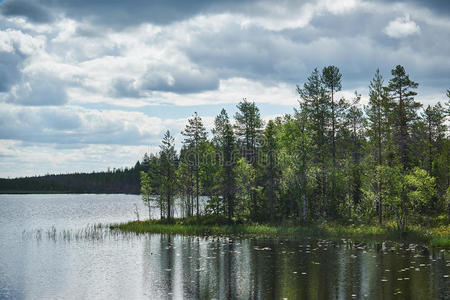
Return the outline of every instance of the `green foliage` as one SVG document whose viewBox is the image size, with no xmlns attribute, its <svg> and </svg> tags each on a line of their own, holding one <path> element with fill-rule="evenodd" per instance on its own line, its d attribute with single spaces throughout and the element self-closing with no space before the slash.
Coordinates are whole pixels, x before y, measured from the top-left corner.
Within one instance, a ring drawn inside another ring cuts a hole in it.
<svg viewBox="0 0 450 300">
<path fill-rule="evenodd" d="M 177 158 L 176 151 L 174 147 L 174 139 L 171 135 L 169 131 L 167 130 L 163 138 L 162 143 L 160 146 L 160 176 L 161 180 L 160 191 L 160 197 L 161 201 L 165 201 L 165 206 L 164 208 L 161 202 L 160 208 L 161 216 L 162 218 L 165 213 L 165 215 L 169 221 L 172 216 L 173 200 L 176 188 L 175 166 L 175 162 Z"/>
<path fill-rule="evenodd" d="M 195 184 L 194 187 L 196 202 L 196 213 L 198 217 L 200 214 L 199 202 L 200 188 L 200 170 L 203 166 L 203 162 L 202 158 L 205 158 L 206 154 L 204 150 L 207 138 L 207 134 L 201 118 L 198 115 L 196 111 L 194 116 L 188 120 L 188 124 L 186 125 L 185 130 L 181 133 L 185 138 L 183 143 L 185 151 L 184 152 L 185 156 L 184 158 L 186 162 L 192 169 Z M 191 210 L 190 214 L 193 215 L 193 205 L 191 202 L 190 206 Z"/>
<path fill-rule="evenodd" d="M 428 172 L 422 169 L 415 167 L 410 173 L 405 176 L 405 183 L 408 190 L 408 198 L 411 203 L 412 209 L 415 213 L 426 213 L 430 211 L 433 207 L 433 200 L 435 200 L 436 193 L 436 189 L 435 178 L 431 177 Z"/>
<path fill-rule="evenodd" d="M 250 217 L 252 202 L 251 204 L 252 195 L 255 189 L 255 183 L 256 173 L 253 167 L 247 162 L 245 158 L 240 158 L 236 164 L 236 180 L 237 194 L 236 192 L 237 199 L 235 215 L 240 220 L 249 221 Z"/>
<path fill-rule="evenodd" d="M 151 219 L 151 203 L 152 199 L 151 197 L 152 193 L 152 189 L 150 179 L 147 173 L 143 171 L 140 172 L 141 186 L 141 196 L 142 200 L 144 203 L 149 209 L 149 219 Z"/>
</svg>

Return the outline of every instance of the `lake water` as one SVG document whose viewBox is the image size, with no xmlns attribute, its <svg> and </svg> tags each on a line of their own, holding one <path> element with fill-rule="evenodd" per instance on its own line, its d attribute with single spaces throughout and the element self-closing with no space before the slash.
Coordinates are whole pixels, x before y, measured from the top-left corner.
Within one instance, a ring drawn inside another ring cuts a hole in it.
<svg viewBox="0 0 450 300">
<path fill-rule="evenodd" d="M 147 210 L 142 204 L 139 196 L 131 195 L 0 195 L 0 299 L 285 299 L 450 299 L 450 252 L 416 245 L 404 245 L 393 243 L 366 244 L 347 241 L 265 239 L 211 238 L 172 236 L 156 234 L 146 235 L 122 234 L 104 229 L 93 229 L 92 224 L 122 222 L 135 219 L 134 208 L 136 203 L 142 217 L 147 217 Z"/>
</svg>

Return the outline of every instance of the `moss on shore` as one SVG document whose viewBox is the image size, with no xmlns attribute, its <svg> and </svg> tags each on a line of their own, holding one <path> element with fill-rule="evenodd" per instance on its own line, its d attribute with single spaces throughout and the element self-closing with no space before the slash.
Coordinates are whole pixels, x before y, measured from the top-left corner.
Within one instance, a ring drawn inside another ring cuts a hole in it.
<svg viewBox="0 0 450 300">
<path fill-rule="evenodd" d="M 198 219 L 193 218 L 191 219 L 175 219 L 168 223 L 164 221 L 157 220 L 143 221 L 132 221 L 125 223 L 110 225 L 111 229 L 125 232 L 144 233 L 156 233 L 190 235 L 211 236 L 237 235 L 242 236 L 275 237 L 303 237 L 326 238 L 346 238 L 373 241 L 381 241 L 388 240 L 410 242 L 428 244 L 432 246 L 450 248 L 450 227 L 443 225 L 431 228 L 420 226 L 411 226 L 407 232 L 399 232 L 390 224 L 384 226 L 372 225 L 344 225 L 337 223 L 327 223 L 303 225 L 283 224 L 284 225 L 262 224 L 226 224 L 225 220 L 217 220 L 213 221 L 203 218 Z"/>
</svg>

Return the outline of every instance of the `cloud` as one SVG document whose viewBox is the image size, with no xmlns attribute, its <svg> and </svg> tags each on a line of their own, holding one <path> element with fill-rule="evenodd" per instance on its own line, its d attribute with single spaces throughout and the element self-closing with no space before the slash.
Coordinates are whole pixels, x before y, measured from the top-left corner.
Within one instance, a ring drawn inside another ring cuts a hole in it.
<svg viewBox="0 0 450 300">
<path fill-rule="evenodd" d="M 3 15 L 24 16 L 34 22 L 51 22 L 53 15 L 47 12 L 47 8 L 51 8 L 55 15 L 62 15 L 68 18 L 84 22 L 85 21 L 98 25 L 111 28 L 120 29 L 145 23 L 160 24 L 164 25 L 183 20 L 209 10 L 211 8 L 226 3 L 230 5 L 239 3 L 241 1 L 234 1 L 230 3 L 226 1 L 213 1 L 199 0 L 190 2 L 175 0 L 155 0 L 151 1 L 141 0 L 136 0 L 131 2 L 125 1 L 100 1 L 66 0 L 57 1 L 47 0 L 30 1 L 24 0 L 8 0 L 1 5 Z"/>
<path fill-rule="evenodd" d="M 21 76 L 21 70 L 27 59 L 42 48 L 43 44 L 42 38 L 29 35 L 17 30 L 7 29 L 0 32 L 0 92 L 8 92 L 12 86 L 20 80 Z"/>
<path fill-rule="evenodd" d="M 150 91 L 161 91 L 177 93 L 181 94 L 199 92 L 210 90 L 214 90 L 218 89 L 219 81 L 216 74 L 208 69 L 204 70 L 197 68 L 182 67 L 166 71 L 160 68 L 158 71 L 147 71 L 141 79 L 141 82 L 139 88 Z"/>
<path fill-rule="evenodd" d="M 392 21 L 385 27 L 384 32 L 389 36 L 393 38 L 402 38 L 410 35 L 419 34 L 421 30 L 420 29 L 419 25 L 417 25 L 414 21 L 410 20 L 410 17 L 411 16 L 407 15 L 403 17 L 400 17 Z"/>
<path fill-rule="evenodd" d="M 67 103 L 67 96 L 63 81 L 53 75 L 40 74 L 36 76 L 25 76 L 22 78 L 22 82 L 12 87 L 10 93 L 5 98 L 6 102 L 23 105 L 37 106 L 56 105 L 62 105 Z"/>
<path fill-rule="evenodd" d="M 53 17 L 50 12 L 49 12 L 42 6 L 38 4 L 33 1 L 17 0 L 7 0 L 0 4 L 0 9 L 1 13 L 5 16 L 21 16 L 25 17 L 32 22 L 39 23 L 47 23 L 52 21 Z"/>
<path fill-rule="evenodd" d="M 225 80 L 221 80 L 218 90 L 206 91 L 201 93 L 189 95 L 169 94 L 158 94 L 157 97 L 178 106 L 185 106 L 210 105 L 213 99 L 214 105 L 227 104 L 235 104 L 242 100 L 242 98 L 247 98 L 258 103 L 271 103 L 279 105 L 297 105 L 297 97 L 295 93 L 295 86 L 291 86 L 284 83 L 277 83 L 266 85 L 260 82 L 238 77 L 234 77 Z M 217 112 L 219 112 L 219 107 Z"/>
<path fill-rule="evenodd" d="M 166 130 L 179 131 L 183 125 L 185 119 L 162 119 L 158 117 L 150 117 L 142 113 L 113 110 L 101 110 L 87 109 L 75 106 L 53 107 L 30 107 L 5 104 L 0 104 L 0 139 L 8 139 L 39 143 L 78 144 L 103 144 L 126 145 L 138 145 L 159 144 L 160 135 Z"/>
<path fill-rule="evenodd" d="M 19 80 L 20 76 L 19 65 L 23 62 L 23 58 L 13 53 L 4 52 L 0 52 L 0 92 L 8 92 L 13 84 Z"/>
<path fill-rule="evenodd" d="M 289 29 L 304 28 L 316 17 L 325 14 L 340 15 L 349 13 L 355 10 L 361 5 L 361 1 L 357 0 L 343 0 L 339 1 L 329 0 L 320 0 L 318 1 L 290 1 L 284 2 L 262 1 L 245 5 L 243 10 L 240 6 L 233 12 L 242 18 L 241 25 L 246 26 L 253 24 L 269 30 L 278 31 Z"/>
<path fill-rule="evenodd" d="M 224 12 L 234 14 L 243 25 L 250 24 L 256 24 L 270 30 L 280 30 L 288 28 L 301 28 L 308 24 L 314 16 L 325 13 L 342 14 L 352 11 L 360 4 L 361 0 L 343 0 L 339 1 L 327 0 L 314 1 L 308 0 L 275 2 L 266 0 L 260 1 L 251 0 L 247 1 L 231 1 L 217 0 L 213 1 L 199 0 L 189 3 L 177 0 L 155 0 L 151 1 L 137 0 L 131 2 L 121 1 L 94 1 L 72 0 L 53 1 L 49 0 L 32 1 L 22 0 L 8 0 L 3 5 L 3 14 L 9 16 L 24 16 L 34 22 L 49 22 L 53 20 L 53 15 L 60 15 L 82 22 L 88 22 L 99 26 L 117 29 L 122 29 L 146 23 L 161 25 L 166 25 L 190 19 L 200 15 L 219 14 Z M 47 11 L 51 7 L 53 14 Z"/>
<path fill-rule="evenodd" d="M 159 147 L 118 145 L 83 145 L 81 148 L 74 144 L 69 147 L 63 147 L 59 144 L 26 143 L 14 140 L 0 140 L 0 177 L 4 178 L 8 177 L 29 176 L 51 174 L 81 172 L 104 171 L 108 169 L 130 167 L 147 152 L 155 152 L 159 151 Z"/>
<path fill-rule="evenodd" d="M 20 154 L 32 160 L 31 150 L 44 153 L 35 156 L 50 165 L 49 170 L 62 170 L 51 160 L 77 162 L 77 168 L 102 169 L 109 165 L 107 156 L 121 165 L 130 163 L 130 158 L 112 151 L 129 151 L 131 156 L 150 145 L 157 148 L 163 132 L 168 128 L 181 141 L 179 134 L 190 115 L 197 109 L 208 125 L 223 106 L 233 115 L 236 103 L 244 97 L 260 105 L 263 117 L 291 111 L 297 104 L 296 84 L 302 85 L 313 69 L 331 65 L 338 65 L 343 75 L 343 90 L 340 94 L 346 96 L 356 89 L 367 97 L 367 87 L 377 67 L 389 80 L 391 68 L 402 63 L 412 79 L 420 83 L 417 100 L 430 103 L 446 90 L 450 77 L 450 40 L 442 38 L 450 33 L 450 18 L 446 13 L 449 1 L 420 1 L 308 0 L 271 1 L 267 0 L 233 1 L 146 1 L 8 0 L 0 4 L 0 93 L 0 172 L 11 167 L 3 156 L 14 157 L 14 169 L 25 170 L 20 163 Z M 45 164 L 32 164 L 34 170 L 45 170 Z M 67 171 L 74 170 L 69 164 L 64 164 Z"/>
</svg>

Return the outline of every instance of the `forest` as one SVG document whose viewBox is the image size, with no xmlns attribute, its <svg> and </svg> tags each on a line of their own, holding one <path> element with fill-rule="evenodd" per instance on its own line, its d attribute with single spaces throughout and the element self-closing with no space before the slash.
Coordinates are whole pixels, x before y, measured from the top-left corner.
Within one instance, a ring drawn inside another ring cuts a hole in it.
<svg viewBox="0 0 450 300">
<path fill-rule="evenodd" d="M 361 95 L 356 91 L 351 99 L 337 98 L 336 93 L 342 89 L 342 75 L 336 66 L 327 66 L 321 70 L 315 69 L 302 86 L 297 86 L 299 101 L 293 112 L 264 123 L 256 103 L 243 99 L 237 106 L 237 112 L 232 119 L 224 109 L 216 117 L 210 137 L 200 116 L 196 113 L 189 119 L 182 133 L 183 138 L 181 150 L 176 151 L 174 138 L 168 130 L 165 134 L 158 153 L 147 154 L 131 168 L 117 169 L 102 172 L 50 175 L 0 180 L 0 191 L 7 192 L 140 193 L 149 210 L 158 209 L 161 219 L 171 220 L 174 216 L 174 206 L 181 212 L 181 217 L 214 216 L 235 223 L 293 221 L 304 223 L 320 220 L 347 221 L 382 224 L 387 221 L 393 222 L 400 231 L 406 229 L 409 223 L 423 223 L 426 218 L 450 218 L 450 143 L 448 129 L 450 110 L 450 90 L 446 90 L 445 103 L 425 106 L 415 100 L 418 83 L 413 81 L 402 66 L 398 65 L 391 72 L 391 78 L 385 80 L 377 69 L 369 85 L 368 104 L 361 104 Z"/>
<path fill-rule="evenodd" d="M 398 65 L 391 72 L 392 77 L 385 81 L 378 69 L 369 84 L 369 102 L 362 106 L 361 95 L 356 91 L 351 99 L 337 98 L 336 93 L 342 89 L 342 75 L 336 66 L 328 66 L 321 70 L 315 69 L 302 86 L 297 86 L 299 104 L 292 113 L 264 122 L 255 103 L 244 99 L 237 105 L 238 110 L 232 120 L 224 109 L 217 115 L 210 138 L 200 116 L 195 113 L 188 121 L 182 133 L 184 138 L 180 152 L 176 151 L 172 134 L 167 130 L 161 143 L 159 153 L 144 156 L 142 163 L 147 172 L 141 172 L 141 197 L 151 211 L 152 207 L 158 210 L 162 219 L 173 219 L 174 205 L 181 208 L 183 218 L 209 215 L 219 217 L 234 223 L 294 221 L 304 223 L 320 220 L 347 221 L 382 224 L 390 220 L 399 230 L 405 230 L 410 223 L 423 223 L 426 218 L 448 218 L 450 211 L 450 143 L 447 128 L 450 106 L 450 90 L 446 91 L 446 102 L 425 107 L 415 99 L 418 84 L 411 79 L 402 65 Z M 201 195 L 208 199 L 205 206 L 198 202 Z"/>
<path fill-rule="evenodd" d="M 0 178 L 0 193 L 116 193 L 139 194 L 140 189 L 139 172 L 147 169 L 142 168 L 139 160 L 133 168 L 120 168 L 99 172 L 83 173 L 61 174 L 49 174 L 42 176 L 37 176 L 14 178 L 10 179 Z"/>
</svg>

